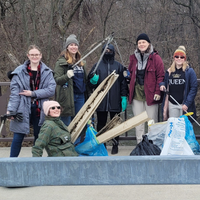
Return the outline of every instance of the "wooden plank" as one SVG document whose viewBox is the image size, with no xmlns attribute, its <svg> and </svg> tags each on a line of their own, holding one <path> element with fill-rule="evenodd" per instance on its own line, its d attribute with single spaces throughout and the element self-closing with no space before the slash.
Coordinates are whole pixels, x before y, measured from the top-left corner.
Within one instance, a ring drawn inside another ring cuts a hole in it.
<svg viewBox="0 0 200 200">
<path fill-rule="evenodd" d="M 75 117 L 74 117 L 73 121 L 69 124 L 68 128 L 70 132 L 71 132 L 71 131 L 74 127 L 75 125 L 76 127 L 76 122 L 78 122 L 81 117 L 82 119 L 82 114 L 83 116 L 85 112 L 88 108 L 89 105 L 90 107 L 91 102 L 92 104 L 94 100 L 102 90 L 106 85 L 107 87 L 108 82 L 107 81 L 113 77 L 113 76 L 118 74 L 112 73 L 97 87 L 89 98 L 85 103 L 81 109 Z"/>
<path fill-rule="evenodd" d="M 68 127 L 69 131 L 71 134 L 71 138 L 72 142 L 75 142 L 81 132 L 88 121 L 99 105 L 114 83 L 117 79 L 119 75 L 114 72 L 113 72 L 98 86 L 86 102 L 81 109 L 77 114 L 73 120 L 69 125 Z"/>
<path fill-rule="evenodd" d="M 110 130 L 104 133 L 97 137 L 97 139 L 99 142 L 100 143 L 104 143 L 122 134 L 127 131 L 128 131 L 133 128 L 151 119 L 149 119 L 147 113 L 146 111 L 126 121 Z"/>
<path fill-rule="evenodd" d="M 97 89 L 96 94 L 97 95 L 91 96 L 90 102 L 89 100 L 86 104 L 87 107 L 86 108 L 82 108 L 78 114 L 76 115 L 78 116 L 76 120 L 77 120 L 75 125 L 73 129 L 70 133 L 71 133 L 72 137 L 72 142 L 74 142 L 77 138 L 88 121 L 89 119 L 95 111 L 111 87 L 118 77 L 118 75 L 114 74 L 109 78 L 109 79 L 105 81 L 105 85 L 104 86 Z"/>
<path fill-rule="evenodd" d="M 122 118 L 118 115 L 116 115 L 101 129 L 96 135 L 96 137 L 113 128 L 116 126 L 117 126 L 123 122 Z"/>
</svg>

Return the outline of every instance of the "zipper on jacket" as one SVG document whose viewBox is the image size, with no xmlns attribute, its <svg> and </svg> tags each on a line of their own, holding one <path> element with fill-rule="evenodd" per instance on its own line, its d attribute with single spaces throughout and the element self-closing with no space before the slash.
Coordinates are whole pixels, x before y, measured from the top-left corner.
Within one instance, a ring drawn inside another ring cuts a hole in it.
<svg viewBox="0 0 200 200">
<path fill-rule="evenodd" d="M 110 110 L 109 109 L 109 90 L 107 96 L 107 100 L 106 111 Z M 108 77 L 111 73 L 110 64 L 108 61 Z"/>
</svg>

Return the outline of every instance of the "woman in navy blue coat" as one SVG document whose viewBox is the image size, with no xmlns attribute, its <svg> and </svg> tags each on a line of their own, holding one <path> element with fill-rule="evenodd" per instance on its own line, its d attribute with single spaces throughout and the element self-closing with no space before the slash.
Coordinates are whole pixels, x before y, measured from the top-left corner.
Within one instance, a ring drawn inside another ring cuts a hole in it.
<svg viewBox="0 0 200 200">
<path fill-rule="evenodd" d="M 185 47 L 183 46 L 179 46 L 177 50 L 174 53 L 174 59 L 172 64 L 170 68 L 166 71 L 165 76 L 164 82 L 160 82 L 160 90 L 163 91 L 169 91 L 169 94 L 165 94 L 164 99 L 162 104 L 163 116 L 163 120 L 165 121 L 170 117 L 179 117 L 187 112 L 194 112 L 193 117 L 196 118 L 196 109 L 194 100 L 197 93 L 197 89 L 198 87 L 196 74 L 194 70 L 189 66 L 187 61 L 186 60 L 186 54 Z"/>
</svg>

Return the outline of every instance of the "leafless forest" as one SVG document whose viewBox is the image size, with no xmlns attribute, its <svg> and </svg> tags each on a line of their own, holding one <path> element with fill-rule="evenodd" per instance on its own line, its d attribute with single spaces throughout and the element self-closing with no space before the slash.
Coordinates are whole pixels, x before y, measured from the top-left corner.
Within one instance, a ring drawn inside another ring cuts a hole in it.
<svg viewBox="0 0 200 200">
<path fill-rule="evenodd" d="M 129 56 L 134 52 L 136 45 L 136 39 L 139 34 L 144 32 L 149 35 L 151 42 L 162 58 L 166 69 L 171 65 L 172 55 L 179 45 L 185 45 L 187 52 L 187 58 L 191 65 L 195 70 L 199 79 L 200 77 L 200 14 L 200 0 L 0 0 L 0 48 L 0 82 L 9 81 L 7 77 L 7 72 L 13 69 L 26 60 L 26 53 L 27 47 L 31 44 L 37 44 L 42 50 L 43 56 L 43 60 L 49 67 L 53 69 L 56 61 L 63 48 L 64 43 L 67 37 L 72 33 L 76 34 L 80 43 L 80 51 L 82 55 L 86 55 L 91 49 L 102 41 L 107 36 L 114 32 L 114 38 L 118 45 L 124 63 L 127 67 L 129 63 Z M 101 47 L 88 56 L 86 60 L 88 70 L 98 61 L 101 51 Z M 200 116 L 200 93 L 196 98 L 196 103 L 198 107 L 197 112 Z M 116 54 L 116 59 L 121 62 L 119 54 Z"/>
<path fill-rule="evenodd" d="M 44 62 L 53 69 L 57 58 L 62 50 L 65 39 L 72 33 L 76 34 L 80 42 L 80 52 L 84 55 L 107 36 L 112 32 L 119 47 L 122 58 L 127 67 L 129 63 L 129 55 L 134 53 L 136 37 L 143 32 L 149 35 L 151 42 L 162 58 L 167 69 L 170 66 L 173 53 L 180 44 L 186 47 L 188 59 L 197 74 L 199 79 L 200 73 L 199 67 L 200 63 L 200 40 L 199 36 L 200 28 L 200 0 L 0 0 L 0 36 L 1 40 L 0 51 L 0 75 L 1 81 L 8 81 L 6 73 L 16 67 L 26 59 L 26 49 L 31 44 L 37 44 L 42 50 Z M 86 58 L 88 70 L 100 57 L 101 47 Z M 118 54 L 115 58 L 120 61 Z"/>
</svg>

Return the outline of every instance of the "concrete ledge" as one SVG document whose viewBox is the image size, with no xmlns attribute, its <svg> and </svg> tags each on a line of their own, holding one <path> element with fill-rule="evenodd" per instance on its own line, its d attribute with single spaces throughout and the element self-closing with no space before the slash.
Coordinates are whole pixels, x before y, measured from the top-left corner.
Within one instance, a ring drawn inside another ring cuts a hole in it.
<svg viewBox="0 0 200 200">
<path fill-rule="evenodd" d="M 199 176 L 200 172 L 200 156 L 144 156 L 131 157 L 129 156 L 117 156 L 109 157 L 64 157 L 52 158 L 48 157 L 34 158 L 0 158 L 0 186 L 11 187 L 61 185 L 120 185 L 143 184 L 200 184 L 200 180 Z"/>
</svg>

